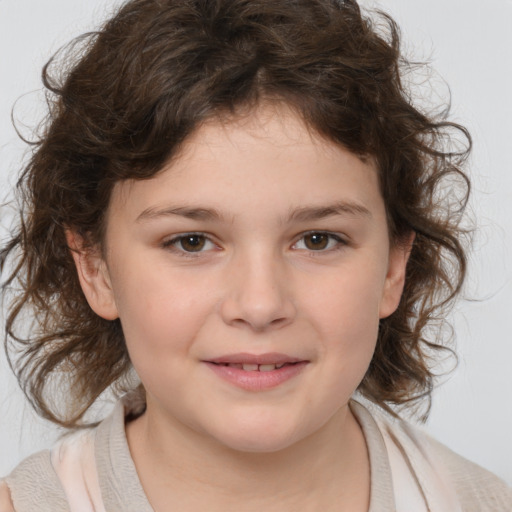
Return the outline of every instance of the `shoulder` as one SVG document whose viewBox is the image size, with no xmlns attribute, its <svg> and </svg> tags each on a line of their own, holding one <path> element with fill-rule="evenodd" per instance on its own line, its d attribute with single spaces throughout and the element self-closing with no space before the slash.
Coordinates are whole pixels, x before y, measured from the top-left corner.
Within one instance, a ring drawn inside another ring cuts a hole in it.
<svg viewBox="0 0 512 512">
<path fill-rule="evenodd" d="M 455 488 L 464 511 L 503 511 L 512 509 L 512 489 L 501 479 L 491 472 L 459 455 L 444 445 L 421 431 L 416 434 L 424 438 L 430 449 L 432 458 L 440 461 L 446 469 Z"/>
<path fill-rule="evenodd" d="M 512 508 L 512 489 L 502 479 L 480 466 L 456 453 L 446 446 L 433 438 L 422 428 L 401 420 L 391 425 L 391 432 L 400 432 L 396 437 L 409 438 L 413 447 L 413 451 L 417 449 L 435 470 L 450 486 L 454 490 L 461 508 L 465 512 L 503 512 Z"/>
<path fill-rule="evenodd" d="M 0 512 L 68 512 L 72 510 L 91 511 L 98 510 L 152 510 L 146 499 L 130 454 L 124 431 L 125 415 L 137 413 L 138 409 L 130 401 L 127 406 L 124 400 L 120 400 L 110 414 L 94 428 L 89 428 L 67 433 L 49 450 L 45 450 L 35 454 L 22 461 L 5 479 L 5 483 L 0 491 Z"/>
<path fill-rule="evenodd" d="M 7 504 L 6 497 L 11 500 L 11 509 L 5 508 L 6 512 L 10 510 L 21 512 L 37 510 L 41 512 L 64 512 L 69 510 L 64 492 L 52 465 L 50 450 L 45 450 L 32 455 L 20 463 L 4 481 L 4 486 L 2 491 L 4 495 L 3 499 Z M 5 512 L 1 508 L 0 512 Z"/>
<path fill-rule="evenodd" d="M 367 437 L 369 433 L 374 446 L 381 450 L 380 458 L 384 457 L 392 474 L 392 481 L 395 497 L 399 502 L 403 497 L 403 488 L 415 482 L 431 510 L 460 510 L 466 512 L 504 512 L 512 509 L 512 489 L 502 480 L 492 473 L 459 455 L 434 439 L 421 428 L 403 420 L 393 417 L 374 404 L 358 397 L 354 409 Z M 374 441 L 380 439 L 380 444 Z"/>
</svg>

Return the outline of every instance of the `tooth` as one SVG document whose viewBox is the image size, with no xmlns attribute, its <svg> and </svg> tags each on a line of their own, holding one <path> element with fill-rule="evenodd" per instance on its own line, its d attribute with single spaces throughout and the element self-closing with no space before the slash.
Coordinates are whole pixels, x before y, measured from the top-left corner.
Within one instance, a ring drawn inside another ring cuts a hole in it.
<svg viewBox="0 0 512 512">
<path fill-rule="evenodd" d="M 276 369 L 276 365 L 274 364 L 267 364 L 263 365 L 259 365 L 259 371 L 264 372 L 272 371 Z"/>
<path fill-rule="evenodd" d="M 283 364 L 277 364 L 275 365 L 277 370 L 278 369 L 279 369 L 283 367 L 286 363 L 281 363 Z"/>
<path fill-rule="evenodd" d="M 244 371 L 257 371 L 258 369 L 258 365 L 256 364 L 243 364 L 242 366 Z"/>
<path fill-rule="evenodd" d="M 239 363 L 229 363 L 227 366 L 234 368 L 241 369 L 243 365 Z"/>
</svg>

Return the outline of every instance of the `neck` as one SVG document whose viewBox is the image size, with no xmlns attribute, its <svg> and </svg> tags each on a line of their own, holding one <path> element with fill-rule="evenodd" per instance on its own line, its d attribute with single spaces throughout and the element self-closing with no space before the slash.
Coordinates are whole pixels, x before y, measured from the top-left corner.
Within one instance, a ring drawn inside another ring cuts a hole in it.
<svg viewBox="0 0 512 512">
<path fill-rule="evenodd" d="M 345 509 L 353 511 L 367 511 L 369 502 L 370 472 L 367 449 L 360 427 L 347 405 L 339 410 L 318 432 L 286 448 L 272 453 L 241 452 L 229 448 L 179 423 L 164 421 L 152 415 L 150 406 L 145 414 L 127 426 L 127 435 L 130 448 L 141 482 L 150 501 L 155 509 L 164 512 L 171 501 L 175 510 L 227 510 L 243 504 L 244 511 L 262 510 L 283 512 L 288 510 L 315 511 L 321 509 L 325 511 Z"/>
</svg>

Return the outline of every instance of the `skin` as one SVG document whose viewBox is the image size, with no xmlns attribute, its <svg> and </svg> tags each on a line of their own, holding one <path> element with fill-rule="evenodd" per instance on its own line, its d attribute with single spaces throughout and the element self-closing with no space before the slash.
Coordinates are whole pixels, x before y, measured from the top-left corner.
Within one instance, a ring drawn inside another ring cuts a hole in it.
<svg viewBox="0 0 512 512">
<path fill-rule="evenodd" d="M 15 512 L 11 499 L 9 489 L 6 483 L 0 481 L 0 511 L 5 512 Z"/>
<path fill-rule="evenodd" d="M 208 121 L 191 136 L 179 155 L 150 180 L 119 182 L 114 189 L 107 217 L 106 244 L 103 251 L 81 253 L 78 237 L 68 233 L 83 289 L 92 308 L 105 319 L 121 318 L 130 357 L 147 391 L 147 412 L 127 426 L 127 439 L 143 486 L 155 510 L 164 511 L 170 501 L 180 510 L 247 510 L 341 510 L 368 510 L 370 488 L 368 455 L 362 432 L 347 404 L 364 376 L 374 352 L 379 321 L 396 310 L 402 292 L 408 253 L 407 245 L 390 245 L 384 204 L 374 163 L 317 136 L 287 107 L 265 105 L 248 115 L 225 122 Z M 239 352 L 254 354 L 280 352 L 308 362 L 299 374 L 275 388 L 259 391 L 242 389 L 220 378 L 204 361 Z M 178 236 L 198 232 L 193 250 Z"/>
</svg>

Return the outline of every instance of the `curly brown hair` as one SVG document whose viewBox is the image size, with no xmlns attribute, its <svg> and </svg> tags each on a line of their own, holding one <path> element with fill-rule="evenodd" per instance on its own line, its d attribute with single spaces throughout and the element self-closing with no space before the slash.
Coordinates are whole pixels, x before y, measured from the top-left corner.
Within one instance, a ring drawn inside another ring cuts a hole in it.
<svg viewBox="0 0 512 512">
<path fill-rule="evenodd" d="M 396 312 L 381 322 L 375 354 L 359 389 L 364 396 L 384 407 L 413 404 L 425 398 L 428 405 L 434 381 L 432 364 L 447 344 L 435 329 L 427 328 L 443 317 L 461 288 L 467 265 L 460 222 L 469 191 L 469 181 L 461 169 L 471 146 L 469 135 L 463 127 L 447 121 L 446 114 L 428 114 L 415 107 L 402 81 L 403 72 L 412 66 L 401 56 L 398 27 L 388 15 L 376 12 L 371 18 L 363 14 L 355 0 L 130 0 L 97 32 L 84 35 L 49 61 L 42 72 L 51 111 L 19 180 L 20 222 L 0 254 L 5 286 L 12 295 L 6 325 L 6 345 L 11 364 L 30 402 L 42 416 L 69 428 L 82 424 L 86 412 L 102 393 L 124 379 L 131 367 L 119 320 L 109 321 L 95 315 L 84 298 L 65 236 L 66 228 L 75 231 L 92 246 L 101 246 L 107 209 L 113 185 L 121 180 L 151 178 L 174 155 L 202 121 L 278 100 L 292 107 L 311 128 L 325 138 L 377 163 L 382 194 L 386 204 L 391 242 L 398 243 L 413 231 L 416 235 L 409 260 L 403 297 Z M 66 407 L 57 407 L 51 397 L 58 385 L 67 392 Z M 26 311 L 34 321 L 29 335 L 21 333 Z M 453 143 L 455 134 L 466 144 L 460 149 Z"/>
</svg>

